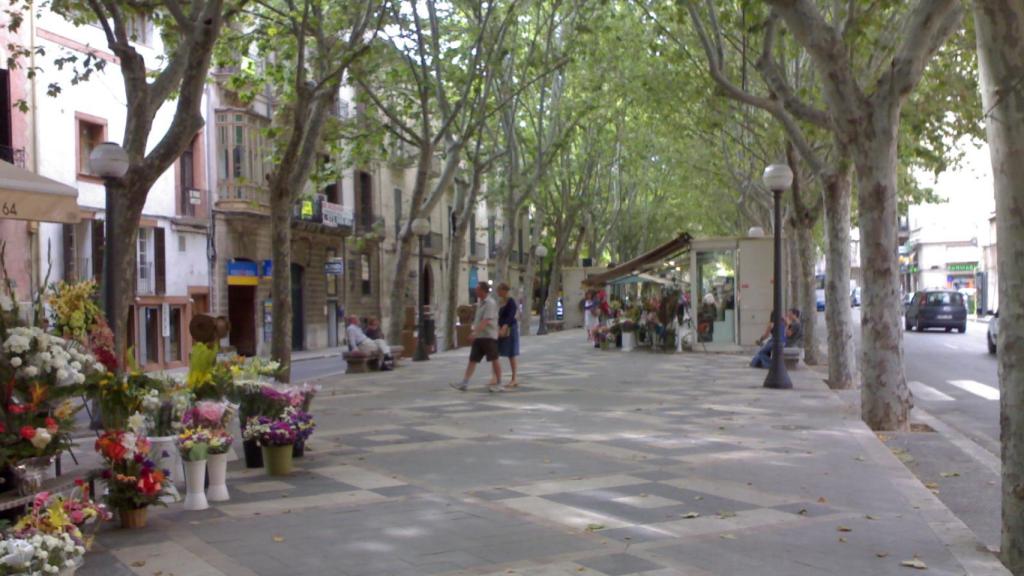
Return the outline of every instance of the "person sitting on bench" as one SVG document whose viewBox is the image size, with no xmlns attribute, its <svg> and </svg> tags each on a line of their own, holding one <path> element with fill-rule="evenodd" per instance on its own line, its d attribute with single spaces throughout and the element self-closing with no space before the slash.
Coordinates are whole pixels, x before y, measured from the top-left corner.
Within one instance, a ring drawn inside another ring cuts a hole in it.
<svg viewBox="0 0 1024 576">
<path fill-rule="evenodd" d="M 382 354 L 385 360 L 391 360 L 391 350 L 385 339 L 372 339 L 368 337 L 361 327 L 358 316 L 350 316 L 348 319 L 348 325 L 346 329 L 346 333 L 350 350 L 357 350 L 369 355 L 373 355 L 378 353 Z"/>
</svg>

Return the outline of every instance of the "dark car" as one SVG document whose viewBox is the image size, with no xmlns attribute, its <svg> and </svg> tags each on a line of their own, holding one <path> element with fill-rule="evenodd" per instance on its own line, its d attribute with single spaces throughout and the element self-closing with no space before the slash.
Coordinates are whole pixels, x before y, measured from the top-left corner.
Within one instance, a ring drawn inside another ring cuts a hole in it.
<svg viewBox="0 0 1024 576">
<path fill-rule="evenodd" d="M 915 294 L 907 309 L 905 317 L 905 329 L 910 330 L 916 329 L 920 332 L 929 328 L 944 328 L 948 333 L 954 329 L 961 333 L 966 332 L 966 323 L 967 311 L 963 295 L 958 292 L 949 290 L 935 290 L 931 291 L 920 291 Z"/>
</svg>

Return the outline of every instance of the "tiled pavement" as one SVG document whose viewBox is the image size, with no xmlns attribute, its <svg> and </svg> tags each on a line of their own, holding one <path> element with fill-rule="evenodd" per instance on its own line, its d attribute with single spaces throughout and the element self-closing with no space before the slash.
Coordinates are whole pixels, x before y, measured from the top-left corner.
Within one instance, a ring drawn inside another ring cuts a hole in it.
<svg viewBox="0 0 1024 576">
<path fill-rule="evenodd" d="M 423 575 L 578 575 L 715 576 L 908 574 L 902 562 L 919 558 L 933 575 L 1006 574 L 989 553 L 979 549 L 974 538 L 860 422 L 857 413 L 823 386 L 815 371 L 794 371 L 795 391 L 771 391 L 759 387 L 765 373 L 746 368 L 746 358 L 718 355 L 601 352 L 585 345 L 580 331 L 523 340 L 523 391 L 489 395 L 483 369 L 469 393 L 454 392 L 446 385 L 462 372 L 466 351 L 439 354 L 427 363 L 404 362 L 396 372 L 346 377 L 326 383 L 314 409 L 320 426 L 294 476 L 274 480 L 234 462 L 230 474 L 231 501 L 202 512 L 183 512 L 179 503 L 151 514 L 151 527 L 143 531 L 104 530 L 81 576 Z"/>
</svg>

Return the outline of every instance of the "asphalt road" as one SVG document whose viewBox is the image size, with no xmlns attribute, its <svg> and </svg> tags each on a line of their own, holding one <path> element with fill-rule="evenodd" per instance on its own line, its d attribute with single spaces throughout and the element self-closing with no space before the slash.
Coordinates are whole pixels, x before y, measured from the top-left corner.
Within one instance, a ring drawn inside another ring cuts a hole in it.
<svg viewBox="0 0 1024 576">
<path fill-rule="evenodd" d="M 297 361 L 293 363 L 291 379 L 295 382 L 313 381 L 337 375 L 344 374 L 346 367 L 345 363 L 340 355 L 323 358 L 319 358 Z"/>
</svg>

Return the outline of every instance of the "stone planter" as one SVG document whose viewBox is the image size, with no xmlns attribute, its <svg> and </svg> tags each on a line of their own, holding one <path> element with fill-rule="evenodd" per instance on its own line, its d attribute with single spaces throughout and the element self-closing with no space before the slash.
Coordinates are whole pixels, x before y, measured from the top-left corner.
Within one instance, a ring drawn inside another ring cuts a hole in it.
<svg viewBox="0 0 1024 576">
<path fill-rule="evenodd" d="M 208 486 L 207 495 L 208 500 L 214 502 L 230 501 L 230 495 L 226 484 L 227 466 L 227 453 L 220 454 L 210 454 L 207 463 Z"/>
</svg>

